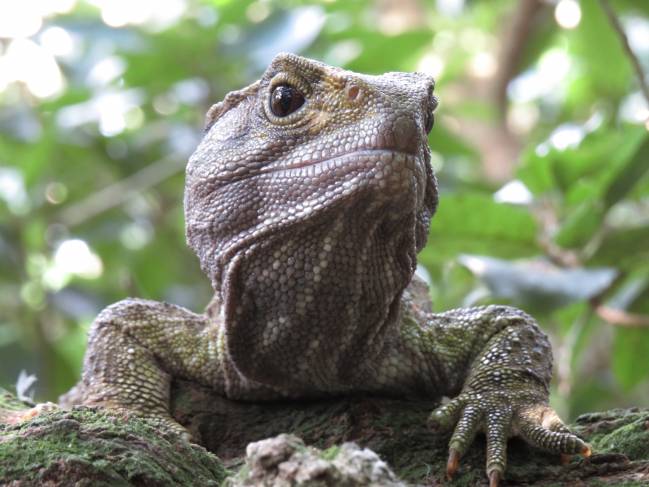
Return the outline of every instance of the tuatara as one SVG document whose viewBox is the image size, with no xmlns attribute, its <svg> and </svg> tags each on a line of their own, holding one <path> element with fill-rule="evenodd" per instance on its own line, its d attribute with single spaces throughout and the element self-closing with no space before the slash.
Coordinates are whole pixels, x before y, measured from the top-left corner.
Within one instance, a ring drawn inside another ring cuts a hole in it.
<svg viewBox="0 0 649 487">
<path fill-rule="evenodd" d="M 432 403 L 444 396 L 454 398 L 431 413 L 431 425 L 453 428 L 447 472 L 451 477 L 477 432 L 484 431 L 487 438 L 486 472 L 495 487 L 505 471 L 507 438 L 518 434 L 534 445 L 562 454 L 590 454 L 590 447 L 568 431 L 547 401 L 552 369 L 551 345 L 533 319 L 522 311 L 506 306 L 475 307 L 433 314 L 420 281 L 413 277 L 418 253 L 426 243 L 430 220 L 438 203 L 438 190 L 431 166 L 427 135 L 432 130 L 437 99 L 433 94 L 434 80 L 425 74 L 392 72 L 377 76 L 357 74 L 291 54 L 277 55 L 258 82 L 228 95 L 208 111 L 205 137 L 190 159 L 186 169 L 185 208 L 187 239 L 216 291 L 204 315 L 174 305 L 130 298 L 104 309 L 91 328 L 82 379 L 74 393 L 84 403 L 125 409 L 157 420 L 161 426 L 183 433 L 187 431 L 169 415 L 169 389 L 172 376 L 199 382 L 232 399 L 261 400 L 369 393 L 430 398 Z"/>
</svg>

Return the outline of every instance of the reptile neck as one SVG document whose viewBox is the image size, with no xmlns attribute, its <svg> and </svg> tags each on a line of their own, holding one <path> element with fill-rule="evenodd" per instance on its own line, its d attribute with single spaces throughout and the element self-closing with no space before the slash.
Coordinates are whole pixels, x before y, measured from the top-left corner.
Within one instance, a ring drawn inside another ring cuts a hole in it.
<svg viewBox="0 0 649 487">
<path fill-rule="evenodd" d="M 333 384 L 345 384 L 353 382 L 354 373 L 364 364 L 370 363 L 380 352 L 389 336 L 397 332 L 396 322 L 399 315 L 401 294 L 409 282 L 416 266 L 414 222 L 403 218 L 392 221 L 383 209 L 369 205 L 362 210 L 356 206 L 354 212 L 367 217 L 356 220 L 344 214 L 322 220 L 316 225 L 302 226 L 252 244 L 227 263 L 221 288 L 228 354 L 238 371 L 246 378 L 274 387 L 302 391 L 306 388 L 321 391 Z"/>
</svg>

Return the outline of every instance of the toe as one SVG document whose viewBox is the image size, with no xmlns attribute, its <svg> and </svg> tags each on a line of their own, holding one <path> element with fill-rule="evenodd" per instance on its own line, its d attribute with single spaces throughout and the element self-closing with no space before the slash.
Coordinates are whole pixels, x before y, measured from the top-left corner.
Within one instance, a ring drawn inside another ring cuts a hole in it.
<svg viewBox="0 0 649 487">
<path fill-rule="evenodd" d="M 461 412 L 461 416 L 455 428 L 449 444 L 449 458 L 447 464 L 447 477 L 450 479 L 458 469 L 461 456 L 464 454 L 473 441 L 477 432 L 480 428 L 482 417 L 481 413 L 476 407 L 468 406 Z"/>
<path fill-rule="evenodd" d="M 584 456 L 590 456 L 591 450 L 588 444 L 572 433 L 564 424 L 553 409 L 548 406 L 538 406 L 525 409 L 519 413 L 519 427 L 521 436 L 530 443 L 538 447 L 557 453 L 567 455 L 580 454 Z"/>
<path fill-rule="evenodd" d="M 507 443 L 513 414 L 511 408 L 504 407 L 499 409 L 490 411 L 487 420 L 487 452 L 486 467 L 487 473 L 491 482 L 493 472 L 498 472 L 500 478 L 504 472 L 506 467 L 507 451 Z"/>
<path fill-rule="evenodd" d="M 428 419 L 428 426 L 437 431 L 443 431 L 450 430 L 457 422 L 464 407 L 464 401 L 459 397 L 434 410 L 430 415 Z"/>
<path fill-rule="evenodd" d="M 481 422 L 483 417 L 481 411 L 477 408 L 473 406 L 467 406 L 464 410 L 456 426 L 450 441 L 450 448 L 452 448 L 459 452 L 460 456 L 464 454 L 473 441 L 477 432 L 480 428 Z"/>
<path fill-rule="evenodd" d="M 552 431 L 542 426 L 525 421 L 520 426 L 520 435 L 533 445 L 553 452 L 571 455 L 572 454 L 580 454 L 586 456 L 590 455 L 590 447 L 582 440 L 572 433 L 560 432 Z"/>
<path fill-rule="evenodd" d="M 540 419 L 541 425 L 551 431 L 562 433 L 570 433 L 570 431 L 565 425 L 556 412 L 550 407 L 547 406 L 541 409 Z"/>
</svg>

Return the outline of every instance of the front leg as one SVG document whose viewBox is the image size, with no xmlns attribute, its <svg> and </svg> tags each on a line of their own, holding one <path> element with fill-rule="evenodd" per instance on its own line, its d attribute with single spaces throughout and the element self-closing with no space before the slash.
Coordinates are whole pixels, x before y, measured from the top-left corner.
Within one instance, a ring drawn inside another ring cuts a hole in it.
<svg viewBox="0 0 649 487">
<path fill-rule="evenodd" d="M 171 379 L 176 376 L 190 379 L 217 389 L 222 385 L 221 356 L 219 343 L 219 327 L 204 316 L 195 314 L 183 308 L 169 304 L 137 299 L 126 299 L 107 308 L 97 317 L 90 330 L 82 380 L 73 393 L 75 401 L 90 405 L 99 405 L 121 409 L 152 419 L 162 426 L 189 438 L 188 431 L 172 418 L 169 411 L 169 394 Z"/>
<path fill-rule="evenodd" d="M 439 427 L 455 427 L 451 438 L 447 473 L 450 478 L 458 468 L 460 458 L 471 444 L 477 432 L 484 432 L 487 439 L 486 471 L 492 486 L 497 486 L 505 471 L 507 439 L 517 434 L 535 446 L 562 454 L 590 454 L 590 447 L 567 429 L 554 410 L 548 405 L 549 387 L 552 371 L 552 354 L 549 342 L 531 317 L 519 310 L 503 306 L 489 306 L 480 308 L 460 309 L 440 314 L 430 314 L 426 325 L 422 330 L 423 353 L 428 357 L 430 366 L 440 373 L 446 396 L 459 395 L 431 414 L 431 425 Z"/>
</svg>

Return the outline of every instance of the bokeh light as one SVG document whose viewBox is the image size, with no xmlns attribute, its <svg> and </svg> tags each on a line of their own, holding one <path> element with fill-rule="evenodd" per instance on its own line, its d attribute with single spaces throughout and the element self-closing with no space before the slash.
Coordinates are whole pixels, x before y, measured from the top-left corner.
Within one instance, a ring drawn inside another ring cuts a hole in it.
<svg viewBox="0 0 649 487">
<path fill-rule="evenodd" d="M 54 253 L 53 264 L 53 268 L 62 273 L 74 275 L 89 279 L 94 279 L 100 277 L 103 271 L 103 265 L 101 259 L 93 252 L 85 241 L 80 239 L 70 239 L 61 242 Z"/>
<path fill-rule="evenodd" d="M 22 82 L 33 95 L 39 98 L 53 98 L 62 92 L 65 86 L 65 81 L 57 63 L 52 54 L 31 39 L 17 38 L 10 42 L 6 52 L 0 59 L 0 84 L 0 90 L 12 82 Z"/>
<path fill-rule="evenodd" d="M 562 28 L 569 29 L 573 29 L 577 27 L 581 20 L 581 9 L 579 3 L 575 0 L 560 0 L 556 5 L 554 13 L 556 21 Z"/>
</svg>

